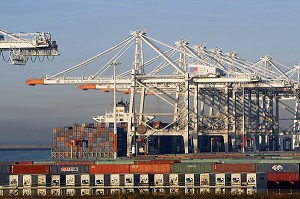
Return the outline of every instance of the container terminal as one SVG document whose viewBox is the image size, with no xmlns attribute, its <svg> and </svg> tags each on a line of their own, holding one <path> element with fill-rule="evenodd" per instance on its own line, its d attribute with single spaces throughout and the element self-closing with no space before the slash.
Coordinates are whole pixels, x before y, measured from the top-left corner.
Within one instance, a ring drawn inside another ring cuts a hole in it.
<svg viewBox="0 0 300 199">
<path fill-rule="evenodd" d="M 97 195 L 121 193 L 166 193 L 170 194 L 217 193 L 246 194 L 281 192 L 296 193 L 299 188 L 299 165 L 300 161 L 299 144 L 299 90 L 300 64 L 290 67 L 279 63 L 270 56 L 263 56 L 255 63 L 239 57 L 236 52 L 223 53 L 221 48 L 208 49 L 204 44 L 189 45 L 187 40 L 176 41 L 174 45 L 169 45 L 148 36 L 145 30 L 131 31 L 129 37 L 110 48 L 89 59 L 56 74 L 25 81 L 29 85 L 76 85 L 83 90 L 100 90 L 106 93 L 113 92 L 113 112 L 100 116 L 94 116 L 94 123 L 57 127 L 53 130 L 52 153 L 52 161 L 5 162 L 0 164 L 1 180 L 0 195 Z M 81 74 L 97 65 L 95 73 L 74 77 L 70 74 L 76 71 Z M 128 95 L 129 101 L 123 100 L 117 101 L 116 95 Z M 1 37 L 0 46 L 5 37 Z M 130 64 L 126 62 L 132 57 Z"/>
</svg>

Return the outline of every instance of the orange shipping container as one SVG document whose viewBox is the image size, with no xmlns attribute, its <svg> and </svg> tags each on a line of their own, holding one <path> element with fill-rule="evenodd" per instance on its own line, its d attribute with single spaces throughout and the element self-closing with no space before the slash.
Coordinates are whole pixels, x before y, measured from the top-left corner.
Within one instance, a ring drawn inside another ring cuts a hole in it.
<svg viewBox="0 0 300 199">
<path fill-rule="evenodd" d="M 116 174 L 125 173 L 125 174 L 130 172 L 129 164 L 103 164 L 101 165 L 90 165 L 90 173 L 93 174 Z"/>
<path fill-rule="evenodd" d="M 217 163 L 213 165 L 213 171 L 216 172 L 230 172 L 239 173 L 244 172 L 255 173 L 256 171 L 256 164 L 219 164 Z"/>
<path fill-rule="evenodd" d="M 299 181 L 299 173 L 297 172 L 268 172 L 267 175 L 267 181 L 281 182 L 282 181 L 294 182 Z"/>
<path fill-rule="evenodd" d="M 137 173 L 152 174 L 156 174 L 171 173 L 171 165 L 169 164 L 133 164 L 131 165 L 130 166 L 130 173 Z"/>
<path fill-rule="evenodd" d="M 59 161 L 60 162 L 56 162 L 55 165 L 91 165 L 95 163 L 92 161 L 67 161 L 63 162 Z"/>
<path fill-rule="evenodd" d="M 10 173 L 13 174 L 49 174 L 50 170 L 50 169 L 49 165 L 12 165 L 10 169 Z"/>
</svg>

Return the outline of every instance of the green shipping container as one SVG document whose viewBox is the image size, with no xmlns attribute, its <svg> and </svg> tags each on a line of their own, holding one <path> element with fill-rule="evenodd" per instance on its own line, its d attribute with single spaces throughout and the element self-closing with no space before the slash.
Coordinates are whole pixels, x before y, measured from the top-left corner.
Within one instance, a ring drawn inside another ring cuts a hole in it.
<svg viewBox="0 0 300 199">
<path fill-rule="evenodd" d="M 171 167 L 171 172 L 174 173 L 210 173 L 214 170 L 212 170 L 213 166 L 213 163 L 205 163 L 207 162 L 199 163 L 195 163 L 191 162 L 189 163 L 180 163 L 172 164 Z"/>
</svg>

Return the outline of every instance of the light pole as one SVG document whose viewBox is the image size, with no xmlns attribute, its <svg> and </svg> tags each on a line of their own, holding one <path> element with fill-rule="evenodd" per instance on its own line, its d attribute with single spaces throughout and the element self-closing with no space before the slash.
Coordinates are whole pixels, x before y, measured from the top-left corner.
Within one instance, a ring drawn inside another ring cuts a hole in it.
<svg viewBox="0 0 300 199">
<path fill-rule="evenodd" d="M 116 62 L 118 61 L 114 61 L 110 64 L 113 65 L 114 81 L 114 108 L 113 106 L 114 112 L 113 110 L 114 118 L 114 159 L 117 159 L 117 133 L 116 116 L 116 66 L 120 64 L 120 63 Z"/>
</svg>

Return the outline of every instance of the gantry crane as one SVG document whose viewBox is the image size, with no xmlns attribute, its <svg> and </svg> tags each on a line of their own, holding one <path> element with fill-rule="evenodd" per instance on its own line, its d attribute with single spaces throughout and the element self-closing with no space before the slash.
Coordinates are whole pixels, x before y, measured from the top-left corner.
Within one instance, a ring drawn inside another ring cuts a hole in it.
<svg viewBox="0 0 300 199">
<path fill-rule="evenodd" d="M 58 56 L 59 54 L 57 47 L 56 41 L 52 41 L 50 32 L 22 33 L 15 33 L 17 34 L 10 33 L 0 28 L 0 54 L 5 62 L 9 62 L 10 64 L 19 65 L 25 65 L 29 58 L 35 63 L 37 57 L 42 62 L 46 56 L 51 62 L 54 56 Z M 5 58 L 4 51 L 8 51 L 8 58 Z"/>
<path fill-rule="evenodd" d="M 175 46 L 171 46 L 150 37 L 143 30 L 131 31 L 131 36 L 109 49 L 83 62 L 56 74 L 38 79 L 32 79 L 25 81 L 29 85 L 80 85 L 81 90 L 98 89 L 108 92 L 114 90 L 126 94 L 130 94 L 129 112 L 127 120 L 128 124 L 127 149 L 128 154 L 138 152 L 143 145 L 138 140 L 147 140 L 150 136 L 170 135 L 183 137 L 185 153 L 204 151 L 199 144 L 199 136 L 211 136 L 211 144 L 205 143 L 211 147 L 215 141 L 214 136 L 223 136 L 225 151 L 229 151 L 229 148 L 245 150 L 247 148 L 254 151 L 259 150 L 282 150 L 284 145 L 279 138 L 280 134 L 284 133 L 290 136 L 294 136 L 294 143 L 298 143 L 299 129 L 299 104 L 300 98 L 299 83 L 299 66 L 287 67 L 275 61 L 269 56 L 264 56 L 256 62 L 250 62 L 237 56 L 236 52 L 225 53 L 219 48 L 208 50 L 204 44 L 190 46 L 188 41 L 182 40 L 175 42 Z M 103 66 L 95 74 L 78 77 L 64 76 L 85 67 L 90 66 L 98 59 L 104 60 Z M 291 130 L 281 125 L 282 120 L 280 106 L 291 114 L 290 118 L 284 118 L 292 123 Z M 161 117 L 168 123 L 158 127 L 149 124 Z M 112 76 L 108 71 L 110 67 L 118 63 L 122 63 L 117 68 L 118 73 Z M 154 97 L 159 100 L 159 104 L 166 105 L 157 111 L 155 104 L 150 102 Z M 295 100 L 295 109 L 290 107 L 284 100 Z M 147 60 L 144 56 L 149 52 L 159 54 Z M 131 54 L 134 63 L 128 65 L 128 58 Z M 298 144 L 291 144 L 290 148 L 298 147 Z M 132 45 L 134 50 L 130 51 Z M 107 72 L 110 76 L 105 76 Z M 98 117 L 93 118 L 98 121 Z"/>
</svg>

